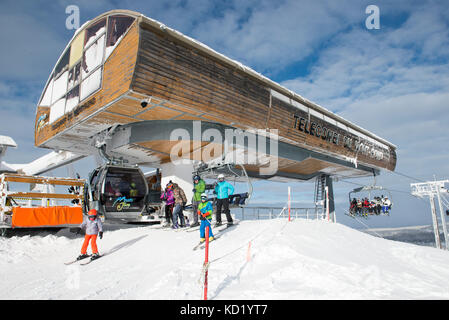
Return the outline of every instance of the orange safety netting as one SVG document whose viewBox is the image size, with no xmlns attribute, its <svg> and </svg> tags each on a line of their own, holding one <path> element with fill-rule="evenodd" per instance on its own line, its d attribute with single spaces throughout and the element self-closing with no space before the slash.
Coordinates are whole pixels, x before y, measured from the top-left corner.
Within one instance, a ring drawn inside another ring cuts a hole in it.
<svg viewBox="0 0 449 320">
<path fill-rule="evenodd" d="M 56 207 L 42 207 L 30 208 L 14 207 L 12 217 L 12 227 L 34 227 L 53 226 L 57 226 L 81 224 L 83 220 L 82 207 L 54 206 Z"/>
</svg>

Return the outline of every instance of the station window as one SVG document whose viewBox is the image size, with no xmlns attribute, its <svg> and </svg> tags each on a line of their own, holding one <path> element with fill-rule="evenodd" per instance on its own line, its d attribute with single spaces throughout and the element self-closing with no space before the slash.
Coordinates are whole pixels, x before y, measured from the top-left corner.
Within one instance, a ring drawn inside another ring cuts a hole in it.
<svg viewBox="0 0 449 320">
<path fill-rule="evenodd" d="M 69 61 L 70 55 L 70 46 L 64 53 L 55 68 L 55 78 L 56 78 L 64 71 L 68 68 Z"/>
<path fill-rule="evenodd" d="M 53 103 L 63 96 L 67 92 L 68 74 L 69 74 L 68 70 L 64 70 L 59 76 L 55 77 L 53 86 L 51 103 Z"/>
<path fill-rule="evenodd" d="M 81 91 L 80 100 L 84 100 L 86 98 L 101 87 L 102 72 L 102 68 L 99 68 L 82 81 L 81 86 Z"/>
<path fill-rule="evenodd" d="M 61 56 L 52 74 L 45 90 L 39 103 L 40 106 L 50 106 L 50 122 L 52 122 L 64 114 L 72 110 L 83 100 L 90 96 L 101 87 L 102 77 L 102 65 L 104 61 L 115 48 L 124 36 L 126 32 L 135 20 L 135 18 L 123 15 L 114 15 L 102 19 L 85 29 L 80 31 L 74 38 L 71 44 Z"/>
<path fill-rule="evenodd" d="M 60 117 L 64 115 L 65 109 L 65 104 L 66 100 L 65 97 L 63 97 L 57 101 L 51 106 L 50 110 L 49 123 L 52 123 Z"/>
<path fill-rule="evenodd" d="M 85 30 L 82 30 L 74 39 L 72 42 L 71 47 L 70 55 L 69 68 L 70 68 L 80 60 L 82 56 L 84 47 L 84 40 Z"/>
<path fill-rule="evenodd" d="M 51 98 L 53 86 L 53 78 L 51 75 L 50 81 L 49 79 L 48 84 L 42 96 L 42 98 L 39 104 L 41 106 L 50 106 L 51 104 Z"/>
<path fill-rule="evenodd" d="M 123 16 L 118 15 L 114 16 L 110 16 L 108 20 L 108 28 L 106 48 L 106 59 L 115 48 L 118 43 L 124 35 L 133 22 L 134 18 L 127 16 Z"/>
<path fill-rule="evenodd" d="M 104 51 L 104 46 L 105 36 L 103 35 L 88 48 L 84 51 L 82 66 L 82 77 L 83 79 L 97 67 L 102 64 Z"/>
<path fill-rule="evenodd" d="M 65 110 L 65 114 L 73 109 L 74 109 L 79 102 L 79 98 L 80 94 L 79 89 L 79 85 L 78 85 L 68 92 L 67 97 L 66 105 Z"/>
<path fill-rule="evenodd" d="M 79 62 L 74 68 L 70 69 L 68 77 L 68 90 L 72 89 L 72 88 L 80 83 L 81 68 L 81 64 Z"/>
<path fill-rule="evenodd" d="M 93 25 L 86 29 L 84 47 L 86 48 L 97 39 L 98 36 L 105 32 L 106 18 L 104 18 Z"/>
</svg>

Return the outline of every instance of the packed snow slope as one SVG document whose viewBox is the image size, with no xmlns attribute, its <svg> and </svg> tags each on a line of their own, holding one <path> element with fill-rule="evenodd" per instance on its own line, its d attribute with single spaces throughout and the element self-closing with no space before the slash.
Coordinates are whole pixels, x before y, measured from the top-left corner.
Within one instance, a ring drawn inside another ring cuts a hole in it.
<svg viewBox="0 0 449 320">
<path fill-rule="evenodd" d="M 449 252 L 441 250 L 379 238 L 344 226 L 323 221 L 298 220 L 289 222 L 283 219 L 258 221 L 244 221 L 224 234 L 210 246 L 209 290 L 208 299 L 432 299 L 449 299 Z M 199 239 L 199 232 L 173 231 L 158 229 L 154 226 L 118 228 L 110 225 L 106 227 L 103 239 L 98 241 L 100 252 L 107 255 L 85 266 L 76 263 L 69 266 L 63 265 L 78 255 L 83 239 L 81 235 L 77 236 L 66 231 L 51 235 L 17 236 L 0 239 L 0 298 L 5 299 L 201 299 L 202 288 L 199 282 L 205 254 L 204 250 L 191 250 Z"/>
</svg>

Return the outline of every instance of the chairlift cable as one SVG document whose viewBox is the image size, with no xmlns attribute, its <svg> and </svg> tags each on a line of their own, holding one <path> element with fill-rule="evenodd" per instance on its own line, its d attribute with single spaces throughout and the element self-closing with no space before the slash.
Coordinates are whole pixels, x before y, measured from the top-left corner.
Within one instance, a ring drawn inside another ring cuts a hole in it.
<svg viewBox="0 0 449 320">
<path fill-rule="evenodd" d="M 398 190 L 386 188 L 382 188 L 387 191 L 403 193 L 411 195 L 410 194 L 410 192 L 409 192 Z M 343 182 L 356 185 L 364 187 L 365 185 L 360 184 L 352 182 L 350 182 L 345 180 L 341 180 L 339 181 Z"/>
</svg>

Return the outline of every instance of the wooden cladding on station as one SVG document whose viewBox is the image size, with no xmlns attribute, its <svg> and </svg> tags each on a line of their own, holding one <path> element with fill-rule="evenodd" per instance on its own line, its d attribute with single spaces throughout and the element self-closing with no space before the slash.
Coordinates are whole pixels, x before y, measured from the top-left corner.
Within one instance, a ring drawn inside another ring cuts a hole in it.
<svg viewBox="0 0 449 320">
<path fill-rule="evenodd" d="M 134 91 L 161 98 L 179 104 L 187 106 L 192 109 L 208 113 L 214 116 L 236 123 L 243 123 L 256 128 L 264 126 L 268 112 L 269 98 L 269 92 L 262 86 L 251 79 L 239 70 L 231 69 L 217 61 L 203 55 L 197 50 L 193 49 L 145 28 L 141 28 L 139 55 L 132 87 Z"/>
</svg>

